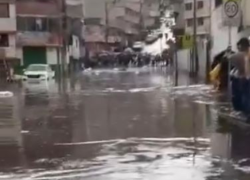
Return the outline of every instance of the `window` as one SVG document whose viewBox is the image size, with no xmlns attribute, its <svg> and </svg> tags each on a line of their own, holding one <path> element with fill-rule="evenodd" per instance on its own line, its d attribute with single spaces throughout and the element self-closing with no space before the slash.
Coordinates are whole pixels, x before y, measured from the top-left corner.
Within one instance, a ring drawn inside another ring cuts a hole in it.
<svg viewBox="0 0 250 180">
<path fill-rule="evenodd" d="M 0 3 L 0 17 L 3 18 L 8 18 L 9 16 L 9 4 L 5 3 Z"/>
<path fill-rule="evenodd" d="M 186 3 L 185 5 L 185 9 L 188 11 L 192 10 L 192 3 Z"/>
<path fill-rule="evenodd" d="M 223 0 L 215 0 L 215 7 L 216 7 L 220 6 L 223 2 Z"/>
<path fill-rule="evenodd" d="M 8 47 L 9 45 L 9 39 L 8 34 L 0 34 L 0 47 Z"/>
<path fill-rule="evenodd" d="M 18 30 L 27 31 L 36 31 L 45 32 L 49 31 L 49 24 L 50 26 L 48 19 L 49 18 L 42 18 L 26 17 L 17 17 L 17 26 Z"/>
<path fill-rule="evenodd" d="M 26 18 L 21 17 L 17 17 L 17 29 L 20 31 L 26 31 Z"/>
<path fill-rule="evenodd" d="M 193 26 L 193 19 L 187 19 L 187 27 L 189 27 Z"/>
<path fill-rule="evenodd" d="M 198 18 L 198 26 L 203 26 L 204 24 L 204 18 Z"/>
<path fill-rule="evenodd" d="M 204 2 L 202 1 L 198 1 L 197 4 L 197 9 L 203 9 L 204 5 Z"/>
</svg>

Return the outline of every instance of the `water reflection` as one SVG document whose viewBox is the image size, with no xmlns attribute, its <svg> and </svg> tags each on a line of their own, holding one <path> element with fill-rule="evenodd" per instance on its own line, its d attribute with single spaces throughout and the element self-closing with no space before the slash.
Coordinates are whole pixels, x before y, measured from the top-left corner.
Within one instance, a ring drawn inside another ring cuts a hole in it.
<svg viewBox="0 0 250 180">
<path fill-rule="evenodd" d="M 23 160 L 18 168 L 11 168 L 17 178 L 44 179 L 146 179 L 185 179 L 189 177 L 193 180 L 233 179 L 236 177 L 242 180 L 247 174 L 238 175 L 241 159 L 248 158 L 248 151 L 247 142 L 248 137 L 247 130 L 242 131 L 218 115 L 217 110 L 209 106 L 215 102 L 211 87 L 203 85 L 187 85 L 192 81 L 186 82 L 182 76 L 180 87 L 173 87 L 173 77 L 164 70 L 148 69 L 132 69 L 122 72 L 114 70 L 99 70 L 85 73 L 77 77 L 72 77 L 61 85 L 54 81 L 44 84 L 25 84 L 19 89 L 22 93 L 16 94 L 19 104 L 24 108 L 20 108 L 22 120 L 22 135 L 17 136 L 22 138 L 21 145 L 24 153 L 16 152 L 17 155 L 23 154 Z"/>
<path fill-rule="evenodd" d="M 22 155 L 20 153 L 22 149 L 22 144 L 21 125 L 21 121 L 19 111 L 19 107 L 18 100 L 12 93 L 8 92 L 1 92 L 0 95 L 0 149 L 0 167 L 5 169 L 9 167 L 18 165 L 20 163 Z"/>
</svg>

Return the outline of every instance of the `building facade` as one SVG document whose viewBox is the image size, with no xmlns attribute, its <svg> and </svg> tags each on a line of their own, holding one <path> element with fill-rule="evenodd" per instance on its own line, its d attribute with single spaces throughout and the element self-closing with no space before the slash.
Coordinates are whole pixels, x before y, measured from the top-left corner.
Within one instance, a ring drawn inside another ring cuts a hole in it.
<svg viewBox="0 0 250 180">
<path fill-rule="evenodd" d="M 156 24 L 156 20 L 158 20 L 160 15 L 158 11 L 159 7 L 159 1 L 147 0 L 118 0 L 120 1 L 106 0 L 101 1 L 99 0 L 84 0 L 84 12 L 86 27 L 85 37 L 88 45 L 92 51 L 99 51 L 102 49 L 109 49 L 117 45 L 124 46 L 133 44 L 133 41 L 141 40 L 143 34 L 148 28 L 152 28 Z M 106 47 L 108 43 L 110 47 Z"/>
<path fill-rule="evenodd" d="M 0 58 L 1 64 L 3 60 L 9 60 L 7 61 L 11 64 L 14 63 L 17 58 L 16 49 L 16 34 L 17 30 L 16 25 L 16 10 L 15 1 L 13 0 L 4 0 L 0 1 Z"/>
<path fill-rule="evenodd" d="M 210 33 L 210 29 L 211 29 L 210 25 L 211 25 L 210 21 L 211 11 L 211 0 L 197 0 L 196 9 L 197 18 L 196 22 L 197 28 L 197 35 L 201 37 Z M 192 0 L 184 0 L 185 7 L 184 11 L 185 25 L 185 30 L 187 34 L 193 34 L 194 16 L 194 12 L 193 14 L 194 8 L 194 1 Z"/>
<path fill-rule="evenodd" d="M 20 0 L 16 0 L 17 16 L 17 31 L 18 29 L 17 38 L 17 51 L 18 57 L 21 61 L 22 66 L 26 67 L 30 64 L 39 64 L 37 63 L 56 65 L 58 62 L 60 52 L 60 48 L 62 45 L 62 38 L 60 34 L 60 26 L 61 12 L 59 4 L 52 0 L 43 2 L 42 1 Z"/>
<path fill-rule="evenodd" d="M 50 64 L 54 69 L 56 65 L 64 63 L 69 64 L 76 64 L 84 55 L 81 48 L 84 48 L 84 41 L 82 36 L 83 18 L 83 9 L 81 0 L 60 0 L 56 1 L 52 0 L 43 1 L 35 0 L 16 0 L 17 18 L 17 27 L 16 46 L 17 56 L 20 60 L 22 66 L 26 67 L 31 64 Z M 67 46 L 65 60 L 63 63 L 62 56 L 63 46 Z"/>
</svg>

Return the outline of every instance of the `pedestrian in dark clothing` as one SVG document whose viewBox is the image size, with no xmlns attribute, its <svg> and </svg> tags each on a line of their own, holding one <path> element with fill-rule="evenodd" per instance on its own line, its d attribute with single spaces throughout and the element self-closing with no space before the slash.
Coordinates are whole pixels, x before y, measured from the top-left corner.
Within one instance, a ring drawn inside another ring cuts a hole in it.
<svg viewBox="0 0 250 180">
<path fill-rule="evenodd" d="M 211 67 L 212 71 L 217 65 L 220 65 L 220 69 L 218 77 L 219 84 L 217 88 L 219 91 L 223 91 L 227 90 L 228 86 L 229 74 L 229 59 L 230 55 L 234 53 L 231 49 L 227 49 L 221 52 L 217 55 L 215 56 L 212 64 Z"/>
</svg>

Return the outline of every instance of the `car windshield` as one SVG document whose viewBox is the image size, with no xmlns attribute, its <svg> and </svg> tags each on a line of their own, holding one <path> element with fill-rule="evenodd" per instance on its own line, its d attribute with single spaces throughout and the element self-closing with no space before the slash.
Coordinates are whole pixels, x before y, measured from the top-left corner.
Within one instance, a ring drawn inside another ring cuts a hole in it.
<svg viewBox="0 0 250 180">
<path fill-rule="evenodd" d="M 27 70 L 30 71 L 46 71 L 46 66 L 40 65 L 31 65 L 33 66 L 29 66 Z"/>
</svg>

